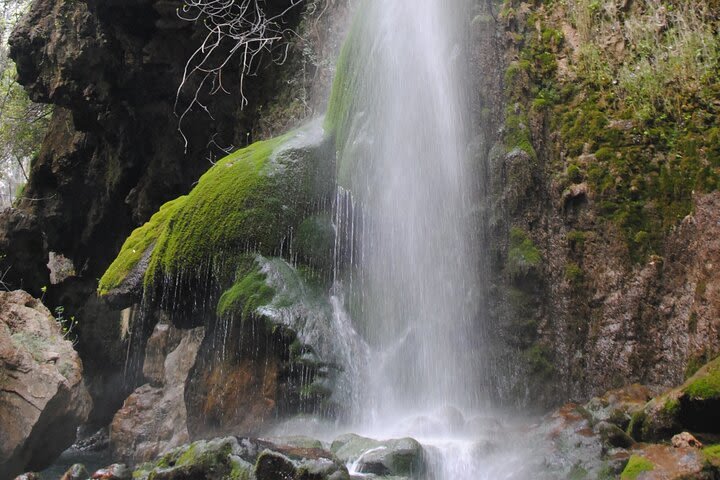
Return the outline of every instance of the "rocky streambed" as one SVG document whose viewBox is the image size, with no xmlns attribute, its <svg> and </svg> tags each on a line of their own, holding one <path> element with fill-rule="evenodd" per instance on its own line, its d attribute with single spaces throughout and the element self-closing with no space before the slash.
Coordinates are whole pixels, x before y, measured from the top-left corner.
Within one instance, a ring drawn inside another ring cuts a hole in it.
<svg viewBox="0 0 720 480">
<path fill-rule="evenodd" d="M 178 330 L 163 324 L 156 326 L 146 353 L 143 372 L 149 383 L 132 393 L 111 424 L 92 435 L 84 434 L 91 404 L 82 376 L 82 366 L 62 321 L 53 317 L 40 301 L 21 291 L 0 293 L 0 479 L 11 479 L 24 470 L 38 471 L 17 478 L 68 479 L 302 479 L 333 480 L 355 478 L 416 479 L 611 479 L 720 479 L 720 423 L 716 408 L 720 399 L 720 358 L 701 367 L 683 384 L 670 390 L 634 384 L 607 393 L 584 404 L 568 404 L 542 417 L 523 417 L 505 412 L 471 416 L 449 407 L 440 412 L 398 420 L 398 426 L 364 436 L 342 432 L 343 428 L 334 422 L 321 428 L 317 421 L 293 421 L 250 437 L 242 436 L 243 430 L 204 437 L 190 433 L 186 425 L 187 409 L 186 387 L 189 365 L 203 336 L 200 330 Z M 291 433 L 306 433 L 320 437 L 287 435 Z"/>
</svg>

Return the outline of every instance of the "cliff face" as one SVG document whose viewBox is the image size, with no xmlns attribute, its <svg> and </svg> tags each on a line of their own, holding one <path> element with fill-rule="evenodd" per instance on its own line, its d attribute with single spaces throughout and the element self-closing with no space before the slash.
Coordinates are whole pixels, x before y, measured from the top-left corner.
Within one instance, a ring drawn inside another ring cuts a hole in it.
<svg viewBox="0 0 720 480">
<path fill-rule="evenodd" d="M 571 4 L 535 2 L 505 2 L 497 25 L 504 42 L 506 73 L 503 81 L 506 105 L 503 138 L 489 164 L 496 179 L 492 196 L 508 221 L 497 221 L 496 256 L 493 263 L 499 299 L 492 307 L 506 343 L 517 348 L 517 357 L 530 377 L 530 401 L 554 402 L 564 398 L 584 398 L 633 382 L 668 386 L 677 384 L 718 353 L 718 303 L 713 270 L 718 261 L 717 238 L 720 216 L 718 209 L 718 82 L 716 76 L 719 37 L 717 10 L 705 2 L 672 2 L 665 6 L 639 0 L 627 2 L 575 2 Z"/>
<path fill-rule="evenodd" d="M 31 179 L 17 208 L 2 213 L 0 220 L 0 246 L 8 285 L 22 286 L 39 295 L 44 286 L 48 305 L 60 306 L 79 320 L 79 351 L 86 361 L 88 377 L 96 395 L 116 391 L 112 398 L 96 404 L 107 405 L 108 411 L 95 413 L 105 419 L 122 401 L 125 389 L 117 387 L 127 348 L 120 340 L 121 313 L 111 311 L 94 299 L 98 279 L 116 255 L 128 234 L 152 215 L 163 203 L 186 192 L 213 160 L 224 155 L 222 149 L 240 146 L 294 124 L 315 112 L 322 104 L 336 47 L 332 41 L 346 6 L 307 1 L 288 11 L 282 27 L 302 32 L 302 37 L 292 36 L 288 59 L 281 65 L 274 62 L 284 50 L 266 52 L 258 63 L 257 74 L 245 79 L 244 92 L 250 103 L 241 109 L 238 68 L 231 66 L 224 72 L 227 95 L 200 96 L 212 116 L 197 108 L 183 120 L 183 133 L 188 139 L 186 152 L 174 106 L 185 63 L 205 35 L 201 27 L 178 19 L 176 12 L 182 2 L 145 0 L 122 2 L 36 0 L 10 39 L 12 56 L 17 64 L 19 79 L 34 100 L 55 104 L 55 114 L 39 155 L 31 164 Z M 60 280 L 52 278 L 47 263 L 56 252 L 63 257 L 68 275 Z M 284 10 L 290 2 L 282 0 L 266 3 L 269 15 Z M 179 98 L 180 106 L 191 100 L 192 87 Z"/>
</svg>

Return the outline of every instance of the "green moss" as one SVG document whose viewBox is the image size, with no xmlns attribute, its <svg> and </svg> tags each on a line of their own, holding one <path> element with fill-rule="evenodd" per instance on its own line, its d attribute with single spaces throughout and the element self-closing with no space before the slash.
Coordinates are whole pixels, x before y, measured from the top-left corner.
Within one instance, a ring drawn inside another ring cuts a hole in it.
<svg viewBox="0 0 720 480">
<path fill-rule="evenodd" d="M 720 186 L 720 107 L 716 101 L 720 92 L 720 78 L 716 75 L 720 62 L 720 19 L 715 12 L 702 8 L 668 8 L 667 29 L 655 29 L 652 10 L 647 4 L 629 13 L 602 8 L 601 1 L 572 2 L 564 9 L 535 8 L 530 15 L 519 15 L 508 1 L 501 16 L 517 48 L 516 59 L 509 64 L 504 76 L 506 105 L 505 145 L 508 151 L 519 148 L 533 156 L 539 144 L 533 135 L 542 135 L 544 149 L 550 150 L 546 161 L 563 158 L 550 168 L 566 170 L 565 180 L 575 183 L 586 180 L 592 194 L 591 205 L 604 221 L 615 223 L 623 232 L 629 254 L 634 262 L 645 262 L 651 255 L 662 254 L 666 237 L 692 209 L 693 195 L 717 190 Z M 611 38 L 619 33 L 633 40 L 621 53 L 598 42 L 596 38 Z M 575 25 L 578 33 L 571 51 L 565 47 L 561 26 L 567 23 Z M 559 76 L 557 58 L 560 53 L 567 59 Z M 559 142 L 547 136 L 547 130 L 561 133 Z"/>
<path fill-rule="evenodd" d="M 119 254 L 100 280 L 98 290 L 98 295 L 105 295 L 122 284 L 127 276 L 140 261 L 146 253 L 154 244 L 167 225 L 168 221 L 179 208 L 183 206 L 187 197 L 182 196 L 162 206 L 160 210 L 155 214 L 151 218 L 147 223 L 133 231 L 123 245 Z"/>
<path fill-rule="evenodd" d="M 680 402 L 675 398 L 667 398 L 661 409 L 661 414 L 667 417 L 667 418 L 671 418 L 675 417 L 678 413 L 680 409 Z"/>
<path fill-rule="evenodd" d="M 581 285 L 584 279 L 584 273 L 581 267 L 577 263 L 571 262 L 565 266 L 565 278 L 571 285 L 576 286 Z"/>
<path fill-rule="evenodd" d="M 314 215 L 305 219 L 299 226 L 296 238 L 296 244 L 299 254 L 306 263 L 321 270 L 328 270 L 332 268 L 333 257 L 333 253 L 335 242 L 335 231 L 329 215 Z"/>
<path fill-rule="evenodd" d="M 202 288 L 228 289 L 218 310 L 223 311 L 243 299 L 254 299 L 247 288 L 257 284 L 257 274 L 246 278 L 238 272 L 247 266 L 247 253 L 274 255 L 289 247 L 292 234 L 319 202 L 327 200 L 332 194 L 334 182 L 326 173 L 333 163 L 333 157 L 323 136 L 321 126 L 316 122 L 277 138 L 252 144 L 219 161 L 201 177 L 197 185 L 188 195 L 168 203 L 145 225 L 133 233 L 101 281 L 99 290 L 103 295 L 117 286 L 140 260 L 149 247 L 153 246 L 144 278 L 145 289 L 161 287 L 166 279 L 173 279 L 172 288 L 185 289 L 174 296 L 189 303 L 189 309 L 175 309 L 183 312 L 204 303 L 196 300 L 207 293 Z M 206 281 L 210 274 L 214 283 Z"/>
<path fill-rule="evenodd" d="M 245 259 L 241 264 L 236 275 L 236 280 L 232 287 L 224 292 L 218 303 L 217 312 L 218 316 L 224 316 L 232 313 L 239 314 L 240 318 L 245 319 L 253 315 L 258 308 L 271 302 L 276 291 L 267 283 L 266 275 L 260 271 L 257 261 Z"/>
<path fill-rule="evenodd" d="M 631 420 L 627 428 L 626 432 L 634 439 L 638 441 L 646 437 L 646 432 L 645 434 L 647 415 L 644 411 L 645 410 L 641 410 L 636 412 L 631 416 Z"/>
<path fill-rule="evenodd" d="M 621 475 L 621 480 L 636 480 L 640 474 L 647 471 L 652 471 L 655 467 L 653 463 L 642 457 L 636 455 L 632 455 Z"/>
<path fill-rule="evenodd" d="M 552 376 L 555 372 L 555 368 L 552 359 L 552 354 L 548 348 L 542 345 L 536 343 L 524 352 L 523 353 L 525 360 L 534 376 L 546 379 Z"/>
<path fill-rule="evenodd" d="M 511 276 L 516 277 L 526 276 L 531 270 L 538 267 L 541 261 L 541 256 L 539 251 L 525 231 L 517 227 L 512 227 L 510 233 L 510 244 L 508 252 L 507 269 Z"/>
<path fill-rule="evenodd" d="M 715 445 L 711 445 L 706 447 L 702 450 L 705 459 L 715 465 L 720 465 L 720 444 Z"/>
<path fill-rule="evenodd" d="M 583 247 L 586 240 L 586 233 L 582 231 L 576 230 L 571 230 L 567 235 L 568 244 L 571 248 L 576 249 L 580 249 Z"/>
<path fill-rule="evenodd" d="M 683 393 L 694 399 L 705 400 L 713 400 L 720 399 L 720 359 L 716 359 L 698 372 L 683 388 Z"/>
<path fill-rule="evenodd" d="M 324 128 L 334 142 L 337 151 L 338 165 L 338 184 L 345 186 L 350 186 L 354 160 L 346 155 L 346 146 L 351 129 L 357 113 L 356 99 L 361 98 L 361 89 L 370 87 L 361 85 L 362 80 L 369 77 L 362 73 L 377 63 L 372 61 L 372 47 L 364 40 L 365 34 L 370 27 L 369 1 L 362 1 L 354 16 L 350 31 L 343 44 L 336 66 L 336 71 L 324 124 Z"/>
</svg>

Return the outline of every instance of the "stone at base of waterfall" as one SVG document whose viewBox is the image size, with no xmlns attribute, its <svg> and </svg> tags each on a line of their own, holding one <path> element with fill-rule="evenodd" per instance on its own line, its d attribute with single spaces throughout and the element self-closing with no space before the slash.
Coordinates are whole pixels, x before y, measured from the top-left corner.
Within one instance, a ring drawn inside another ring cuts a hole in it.
<svg viewBox="0 0 720 480">
<path fill-rule="evenodd" d="M 74 464 L 67 470 L 61 478 L 61 480 L 87 480 L 90 476 L 85 466 L 81 464 Z"/>
<path fill-rule="evenodd" d="M 133 478 L 141 480 L 183 480 L 191 478 L 200 478 L 210 480 L 231 478 L 241 480 L 274 480 L 283 479 L 322 480 L 349 480 L 350 476 L 345 465 L 338 460 L 331 452 L 321 448 L 308 448 L 289 445 L 280 445 L 264 440 L 230 437 L 226 437 L 205 441 L 199 441 L 176 448 L 157 458 L 154 462 L 141 465 L 133 474 Z"/>
<path fill-rule="evenodd" d="M 82 363 L 71 342 L 65 339 L 60 325 L 40 301 L 23 291 L 4 292 L 0 293 L 0 387 L 0 477 L 9 478 L 28 470 L 42 470 L 73 443 L 78 425 L 86 420 L 92 407 L 92 400 L 84 384 Z"/>
<path fill-rule="evenodd" d="M 394 439 L 382 441 L 375 440 L 353 434 L 348 434 L 337 438 L 332 444 L 331 449 L 339 460 L 348 464 L 357 462 L 357 469 L 358 473 L 382 476 L 401 476 L 401 477 L 422 475 L 426 470 L 425 454 L 422 445 L 417 441 L 411 438 Z"/>
<path fill-rule="evenodd" d="M 93 473 L 91 477 L 94 480 L 130 480 L 133 476 L 132 471 L 124 464 L 113 464 L 105 468 L 100 469 Z"/>
<path fill-rule="evenodd" d="M 636 442 L 624 431 L 616 425 L 606 421 L 602 421 L 593 426 L 593 432 L 599 435 L 603 443 L 611 447 L 628 449 Z"/>
</svg>

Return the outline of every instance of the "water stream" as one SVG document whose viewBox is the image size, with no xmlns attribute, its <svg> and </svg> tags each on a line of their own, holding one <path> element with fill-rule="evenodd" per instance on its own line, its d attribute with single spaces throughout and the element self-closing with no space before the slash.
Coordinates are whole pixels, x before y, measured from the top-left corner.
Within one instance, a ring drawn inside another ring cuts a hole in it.
<svg viewBox="0 0 720 480">
<path fill-rule="evenodd" d="M 355 48 L 364 52 L 353 94 L 356 112 L 339 163 L 347 175 L 341 174 L 335 219 L 340 245 L 336 247 L 336 289 L 346 293 L 351 318 L 370 349 L 364 375 L 354 376 L 367 382 L 355 390 L 356 399 L 350 420 L 353 429 L 374 438 L 413 436 L 429 447 L 433 478 L 452 479 L 506 478 L 488 466 L 487 456 L 481 453 L 483 443 L 497 440 L 498 431 L 474 421 L 488 406 L 487 384 L 483 379 L 490 369 L 481 362 L 486 324 L 481 307 L 485 281 L 477 264 L 483 253 L 470 212 L 478 199 L 477 180 L 472 178 L 468 144 L 471 115 L 469 109 L 466 43 L 470 4 L 463 0 L 370 0 L 358 12 L 354 42 L 363 43 Z"/>
</svg>

